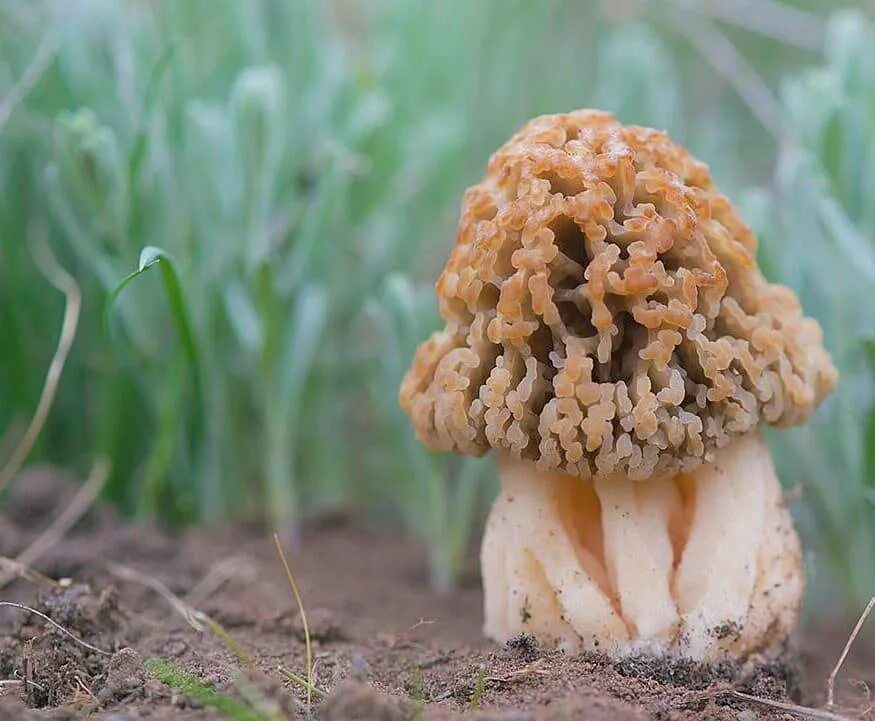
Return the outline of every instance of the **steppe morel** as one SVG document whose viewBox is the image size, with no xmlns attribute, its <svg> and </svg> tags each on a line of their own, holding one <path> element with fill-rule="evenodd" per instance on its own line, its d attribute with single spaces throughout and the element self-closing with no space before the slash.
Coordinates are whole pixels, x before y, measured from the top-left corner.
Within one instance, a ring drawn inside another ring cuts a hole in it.
<svg viewBox="0 0 875 721">
<path fill-rule="evenodd" d="M 598 649 L 616 656 L 634 652 L 663 653 L 704 660 L 748 653 L 785 638 L 794 626 L 803 587 L 800 549 L 768 451 L 757 430 L 760 423 L 788 426 L 806 420 L 838 379 L 815 321 L 803 315 L 794 292 L 765 280 L 755 260 L 756 239 L 727 198 L 716 189 L 707 167 L 659 131 L 620 124 L 608 113 L 585 110 L 533 119 L 491 157 L 485 179 L 465 193 L 455 246 L 436 287 L 445 326 L 419 347 L 399 397 L 419 437 L 431 448 L 479 456 L 494 449 L 503 485 L 488 520 L 481 555 L 487 634 L 500 641 L 525 631 L 566 649 Z"/>
</svg>

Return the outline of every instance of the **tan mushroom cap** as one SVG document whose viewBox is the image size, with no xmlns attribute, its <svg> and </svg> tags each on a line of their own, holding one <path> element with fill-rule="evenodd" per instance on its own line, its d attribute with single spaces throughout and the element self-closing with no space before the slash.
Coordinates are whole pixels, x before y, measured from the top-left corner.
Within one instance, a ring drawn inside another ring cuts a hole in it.
<svg viewBox="0 0 875 721">
<path fill-rule="evenodd" d="M 763 422 L 784 426 L 803 422 L 834 385 L 838 376 L 822 344 L 818 322 L 803 316 L 797 297 L 786 287 L 766 282 L 755 261 L 756 239 L 727 198 L 717 190 L 706 166 L 660 131 L 618 123 L 609 113 L 584 110 L 533 119 L 491 158 L 485 179 L 466 191 L 455 246 L 436 287 L 445 327 L 420 346 L 401 387 L 400 400 L 419 436 L 429 447 L 479 456 L 491 448 L 504 456 L 585 478 L 621 472 L 632 478 L 689 470 L 711 457 L 712 451 Z"/>
</svg>

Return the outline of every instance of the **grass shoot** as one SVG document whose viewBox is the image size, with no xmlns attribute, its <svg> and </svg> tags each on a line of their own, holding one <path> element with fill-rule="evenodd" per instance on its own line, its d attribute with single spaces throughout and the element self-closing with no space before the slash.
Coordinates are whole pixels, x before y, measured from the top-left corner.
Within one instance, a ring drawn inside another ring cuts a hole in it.
<svg viewBox="0 0 875 721">
<path fill-rule="evenodd" d="M 277 553 L 282 564 L 286 579 L 300 615 L 304 634 L 306 659 L 306 677 L 304 686 L 306 691 L 306 702 L 308 714 L 311 708 L 314 690 L 320 693 L 314 686 L 313 673 L 314 669 L 312 643 L 305 607 L 295 578 L 278 535 L 274 533 L 273 538 Z M 284 675 L 293 680 L 297 675 L 285 669 Z"/>
</svg>

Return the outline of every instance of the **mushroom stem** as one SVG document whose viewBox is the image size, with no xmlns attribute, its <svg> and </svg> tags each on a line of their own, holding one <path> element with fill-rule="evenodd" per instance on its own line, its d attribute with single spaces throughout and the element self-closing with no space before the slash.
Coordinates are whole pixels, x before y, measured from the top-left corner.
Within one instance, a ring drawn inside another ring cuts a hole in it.
<svg viewBox="0 0 875 721">
<path fill-rule="evenodd" d="M 484 537 L 481 557 L 485 596 L 485 632 L 501 642 L 519 633 L 532 633 L 545 644 L 569 650 L 600 650 L 616 657 L 643 651 L 714 661 L 727 652 L 743 655 L 785 638 L 794 625 L 802 590 L 801 554 L 768 449 L 758 434 L 748 434 L 715 453 L 715 459 L 690 473 L 642 482 L 618 475 L 586 481 L 562 474 L 538 472 L 533 466 L 506 460 L 500 463 L 502 490 L 491 512 Z"/>
</svg>

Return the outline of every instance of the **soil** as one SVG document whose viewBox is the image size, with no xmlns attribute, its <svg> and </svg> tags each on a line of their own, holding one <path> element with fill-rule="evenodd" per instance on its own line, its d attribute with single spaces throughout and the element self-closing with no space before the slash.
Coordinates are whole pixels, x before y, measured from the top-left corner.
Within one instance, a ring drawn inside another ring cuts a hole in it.
<svg viewBox="0 0 875 721">
<path fill-rule="evenodd" d="M 34 568 L 47 577 L 16 577 L 1 593 L 2 600 L 35 609 L 74 636 L 67 635 L 39 615 L 10 604 L 0 608 L 0 719 L 100 719 L 107 721 L 191 719 L 290 719 L 307 717 L 305 687 L 290 681 L 283 670 L 305 676 L 306 662 L 303 626 L 272 542 L 257 526 L 235 526 L 171 536 L 148 525 L 124 523 L 108 507 L 96 506 Z M 845 640 L 848 624 L 809 627 L 794 647 L 741 665 L 709 667 L 639 658 L 612 663 L 597 656 L 573 656 L 540 649 L 534 638 L 522 636 L 501 648 L 481 638 L 481 595 L 474 557 L 458 591 L 441 595 L 429 589 L 422 547 L 403 534 L 344 515 L 311 521 L 287 547 L 308 615 L 314 660 L 313 716 L 329 721 L 478 718 L 507 720 L 556 719 L 681 721 L 691 719 L 746 721 L 792 717 L 755 702 L 730 696 L 729 689 L 768 699 L 822 706 L 824 681 Z M 48 468 L 19 476 L 0 516 L 0 555 L 11 559 L 41 534 L 76 491 L 73 482 Z M 875 647 L 856 644 L 836 690 L 848 718 L 864 718 L 868 685 L 875 684 Z"/>
</svg>

